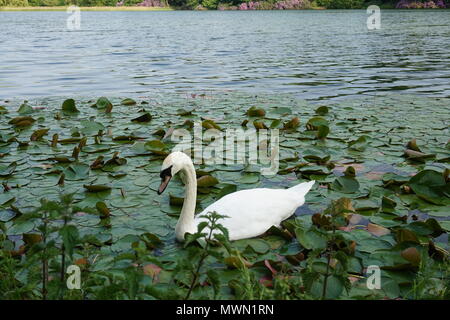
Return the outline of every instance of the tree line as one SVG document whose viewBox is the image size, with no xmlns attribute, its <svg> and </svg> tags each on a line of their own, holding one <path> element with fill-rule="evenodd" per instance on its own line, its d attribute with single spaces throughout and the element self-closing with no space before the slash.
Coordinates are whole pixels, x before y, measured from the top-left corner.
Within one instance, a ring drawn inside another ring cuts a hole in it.
<svg viewBox="0 0 450 320">
<path fill-rule="evenodd" d="M 234 10 L 269 10 L 276 9 L 280 10 L 299 9 L 306 9 L 320 7 L 330 9 L 356 9 L 365 8 L 370 4 L 376 4 L 383 8 L 441 8 L 450 6 L 450 0 L 380 0 L 367 2 L 366 0 L 259 0 L 160 0 L 0 0 L 0 7 L 4 6 L 13 7 L 40 6 L 61 6 L 74 5 L 90 7 L 97 6 L 132 6 L 155 7 L 165 7 L 169 6 L 175 9 L 195 9 L 199 10 L 203 9 Z M 431 5 L 432 1 L 436 6 Z"/>
</svg>

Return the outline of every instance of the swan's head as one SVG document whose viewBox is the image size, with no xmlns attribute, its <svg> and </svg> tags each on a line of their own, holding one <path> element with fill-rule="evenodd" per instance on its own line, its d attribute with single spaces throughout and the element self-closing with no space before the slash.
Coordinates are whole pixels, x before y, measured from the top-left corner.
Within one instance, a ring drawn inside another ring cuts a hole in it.
<svg viewBox="0 0 450 320">
<path fill-rule="evenodd" d="M 173 152 L 167 156 L 163 162 L 161 169 L 160 175 L 161 179 L 161 184 L 157 192 L 159 194 L 163 193 L 170 181 L 172 177 L 176 175 L 179 171 L 188 166 L 192 163 L 192 162 L 189 156 L 182 152 Z"/>
</svg>

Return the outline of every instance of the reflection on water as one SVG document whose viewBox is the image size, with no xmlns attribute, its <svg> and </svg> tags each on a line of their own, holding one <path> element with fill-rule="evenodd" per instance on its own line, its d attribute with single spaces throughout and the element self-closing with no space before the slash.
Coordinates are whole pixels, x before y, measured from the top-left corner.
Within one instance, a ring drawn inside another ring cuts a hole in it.
<svg viewBox="0 0 450 320">
<path fill-rule="evenodd" d="M 233 90 L 275 92 L 290 92 L 307 99 L 314 99 L 344 97 L 395 90 L 438 96 L 450 97 L 450 11 L 408 11 L 382 10 L 381 30 L 369 31 L 366 27 L 366 10 L 338 11 L 312 11 L 204 12 L 81 12 L 81 31 L 65 30 L 67 14 L 63 12 L 0 12 L 0 98 L 64 95 L 112 95 L 143 94 L 158 90 L 166 91 Z"/>
</svg>

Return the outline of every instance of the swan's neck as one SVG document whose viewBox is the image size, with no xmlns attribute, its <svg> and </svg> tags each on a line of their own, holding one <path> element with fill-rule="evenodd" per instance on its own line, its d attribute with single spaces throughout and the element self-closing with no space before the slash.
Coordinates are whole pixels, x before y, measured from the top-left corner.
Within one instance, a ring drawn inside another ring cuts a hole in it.
<svg viewBox="0 0 450 320">
<path fill-rule="evenodd" d="M 192 233 L 196 233 L 196 227 L 194 223 L 194 217 L 196 204 L 197 188 L 197 182 L 195 168 L 191 162 L 182 169 L 185 175 L 185 189 L 186 189 L 184 201 L 180 216 L 176 228 L 176 236 L 178 240 L 182 241 L 186 232 Z"/>
</svg>

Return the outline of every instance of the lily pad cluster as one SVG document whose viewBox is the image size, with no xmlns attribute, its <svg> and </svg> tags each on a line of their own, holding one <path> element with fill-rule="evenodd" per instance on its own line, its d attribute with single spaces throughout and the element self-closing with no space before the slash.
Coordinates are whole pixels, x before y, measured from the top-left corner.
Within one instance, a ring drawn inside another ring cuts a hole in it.
<svg viewBox="0 0 450 320">
<path fill-rule="evenodd" d="M 233 93 L 183 96 L 169 93 L 162 102 L 146 97 L 47 99 L 40 101 L 0 101 L 0 251 L 18 271 L 8 282 L 16 288 L 34 282 L 39 290 L 22 293 L 29 298 L 39 298 L 41 260 L 31 258 L 43 241 L 43 225 L 60 230 L 49 237 L 59 249 L 64 248 L 69 262 L 78 264 L 89 277 L 89 290 L 80 295 L 66 293 L 66 298 L 107 298 L 115 286 L 127 286 L 131 277 L 137 281 L 135 291 L 115 298 L 183 298 L 191 283 L 190 276 L 181 271 L 181 260 L 196 252 L 174 242 L 174 227 L 183 203 L 184 187 L 182 179 L 174 178 L 165 195 L 158 196 L 159 172 L 163 159 L 178 142 L 174 134 L 176 129 L 183 129 L 193 135 L 212 129 L 225 133 L 226 129 L 279 129 L 279 172 L 273 176 L 263 176 L 260 170 L 268 164 L 240 163 L 196 164 L 198 183 L 198 211 L 227 194 L 238 190 L 261 187 L 286 188 L 311 179 L 318 182 L 293 218 L 259 238 L 232 242 L 226 252 L 218 248 L 222 255 L 209 254 L 205 261 L 208 279 L 198 278 L 191 298 L 243 298 L 242 287 L 249 283 L 255 283 L 262 298 L 286 298 L 290 295 L 299 298 L 321 298 L 324 285 L 327 289 L 326 298 L 416 298 L 419 288 L 425 297 L 448 287 L 448 233 L 450 229 L 450 148 L 448 126 L 449 100 L 389 95 L 348 101 L 314 104 L 286 95 L 249 95 Z M 382 289 L 371 290 L 366 287 L 367 267 L 378 265 L 382 271 Z M 62 196 L 71 193 L 70 209 L 60 216 L 42 218 L 43 212 L 54 211 Z M 57 258 L 48 268 L 50 273 L 59 273 Z M 30 279 L 27 270 L 34 270 L 36 275 Z M 99 288 L 110 284 L 108 293 Z M 295 285 L 300 291 L 290 291 Z M 204 148 L 211 142 L 203 141 Z"/>
</svg>

